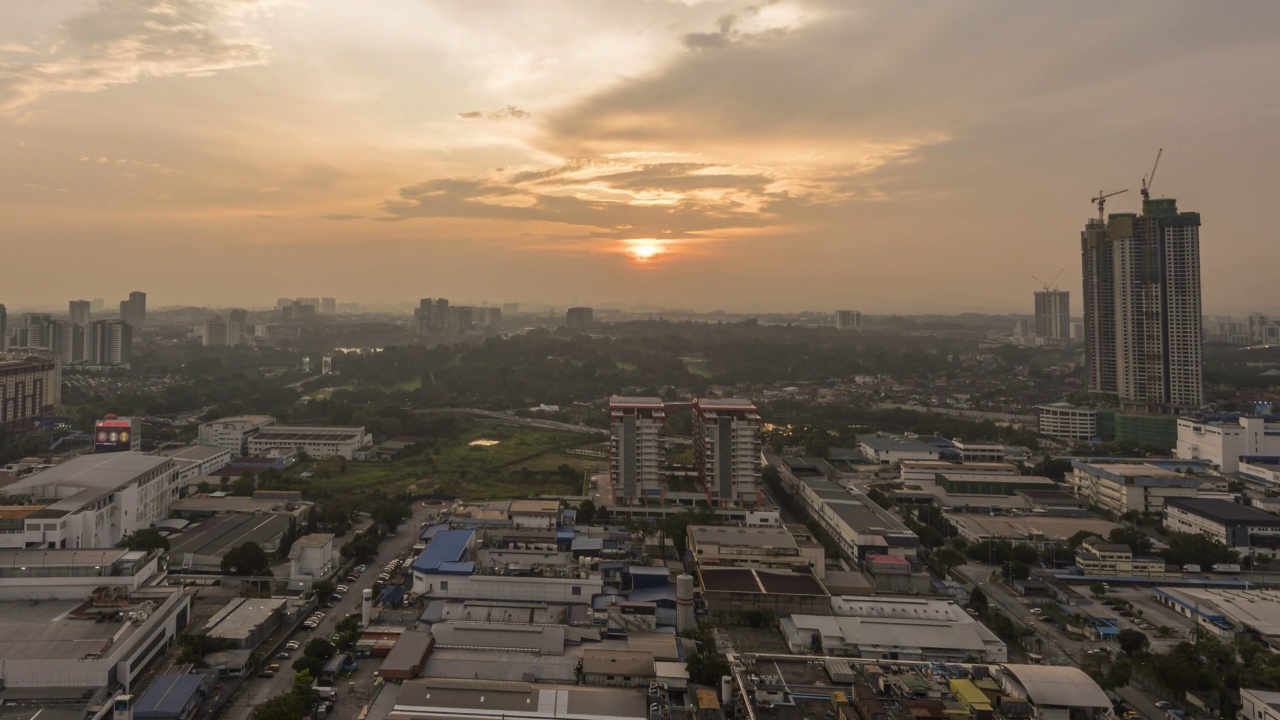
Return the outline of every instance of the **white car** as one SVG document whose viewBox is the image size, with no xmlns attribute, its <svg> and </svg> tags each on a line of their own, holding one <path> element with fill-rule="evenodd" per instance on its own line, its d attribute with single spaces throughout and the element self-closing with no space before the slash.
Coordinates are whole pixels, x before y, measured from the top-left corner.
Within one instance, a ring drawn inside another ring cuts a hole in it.
<svg viewBox="0 0 1280 720">
<path fill-rule="evenodd" d="M 293 651 L 299 649 L 300 645 L 297 641 L 289 640 L 285 645 L 285 650 Z"/>
<path fill-rule="evenodd" d="M 344 594 L 349 591 L 349 586 L 345 585 L 339 585 L 335 587 L 335 592 Z"/>
</svg>

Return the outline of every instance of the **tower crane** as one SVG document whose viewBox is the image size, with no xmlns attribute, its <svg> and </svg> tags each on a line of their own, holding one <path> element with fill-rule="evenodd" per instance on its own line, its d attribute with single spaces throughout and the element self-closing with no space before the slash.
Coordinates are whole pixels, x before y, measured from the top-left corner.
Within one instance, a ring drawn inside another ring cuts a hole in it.
<svg viewBox="0 0 1280 720">
<path fill-rule="evenodd" d="M 1050 282 L 1046 283 L 1035 276 L 1032 276 L 1032 278 L 1043 285 L 1043 290 L 1047 292 L 1052 290 L 1056 292 L 1057 288 L 1056 283 L 1058 279 L 1065 270 L 1065 267 L 1056 274 Z"/>
<path fill-rule="evenodd" d="M 1099 192 L 1098 196 L 1091 199 L 1093 203 L 1098 206 L 1099 222 L 1105 221 L 1104 206 L 1105 208 L 1105 200 L 1111 197 L 1127 192 L 1127 188 L 1122 190 L 1108 193 Z"/>
<path fill-rule="evenodd" d="M 1162 147 L 1158 151 L 1156 160 L 1150 173 L 1142 179 L 1142 187 L 1140 191 L 1144 202 L 1150 199 L 1150 188 L 1154 181 L 1155 174 L 1162 154 Z"/>
</svg>

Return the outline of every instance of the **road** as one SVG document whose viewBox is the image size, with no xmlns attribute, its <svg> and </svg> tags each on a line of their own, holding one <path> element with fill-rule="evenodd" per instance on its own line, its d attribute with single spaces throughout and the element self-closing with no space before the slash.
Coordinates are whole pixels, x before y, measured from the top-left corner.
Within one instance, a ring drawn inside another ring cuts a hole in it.
<svg viewBox="0 0 1280 720">
<path fill-rule="evenodd" d="M 383 541 L 376 559 L 367 563 L 367 570 L 356 581 L 348 582 L 343 579 L 335 579 L 336 584 L 345 584 L 350 588 L 342 600 L 333 607 L 325 610 L 326 617 L 314 631 L 300 629 L 288 639 L 297 640 L 303 648 L 313 638 L 329 639 L 334 633 L 336 624 L 349 613 L 359 613 L 363 589 L 371 587 L 379 574 L 379 570 L 394 558 L 405 554 L 418 539 L 420 524 L 439 509 L 440 505 L 430 506 L 415 502 L 413 509 L 413 517 L 403 524 L 396 535 Z M 227 718 L 247 718 L 255 706 L 270 698 L 290 691 L 294 674 L 292 664 L 303 655 L 301 647 L 287 659 L 272 659 L 281 665 L 281 670 L 272 678 L 255 678 L 245 684 L 220 716 Z M 328 716 L 329 720 L 354 720 L 364 703 L 364 699 L 350 697 L 350 686 L 353 682 L 359 694 L 366 694 L 372 686 L 375 671 L 381 660 L 360 660 L 360 670 L 346 682 L 339 683 L 334 711 Z M 284 637 L 274 637 L 264 643 L 263 648 L 271 648 L 284 643 Z"/>
<path fill-rule="evenodd" d="M 957 572 L 969 580 L 971 584 L 981 586 L 988 600 L 996 605 L 1006 614 L 1018 622 L 1032 629 L 1044 643 L 1041 654 L 1047 659 L 1065 658 L 1073 665 L 1079 667 L 1088 651 L 1103 646 L 1101 642 L 1076 640 L 1060 632 L 1055 626 L 1042 622 L 1018 597 L 1002 584 L 989 582 L 992 575 L 998 568 L 988 565 L 973 563 L 956 568 Z M 1143 717 L 1151 720 L 1164 717 L 1165 713 L 1156 707 L 1152 698 L 1146 693 L 1131 684 L 1113 692 Z"/>
<path fill-rule="evenodd" d="M 604 429 L 536 418 L 524 418 L 508 412 L 501 412 L 470 408 L 430 408 L 426 409 L 416 409 L 412 411 L 419 414 L 440 413 L 456 413 L 467 414 L 503 423 L 552 430 L 590 434 L 607 435 L 608 431 Z"/>
</svg>

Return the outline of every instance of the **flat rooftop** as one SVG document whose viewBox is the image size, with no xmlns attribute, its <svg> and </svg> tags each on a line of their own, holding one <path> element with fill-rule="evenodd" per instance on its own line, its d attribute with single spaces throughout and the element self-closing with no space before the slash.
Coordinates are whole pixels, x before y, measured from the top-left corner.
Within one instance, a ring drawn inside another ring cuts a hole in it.
<svg viewBox="0 0 1280 720">
<path fill-rule="evenodd" d="M 213 616 L 205 626 L 205 632 L 212 637 L 235 639 L 244 638 L 276 614 L 283 611 L 288 601 L 283 598 L 265 598 L 261 599 L 237 599 Z"/>
<path fill-rule="evenodd" d="M 85 600 L 44 600 L 34 604 L 29 601 L 0 601 L 0 662 L 17 664 L 33 660 L 56 660 L 75 661 L 97 654 L 108 655 L 112 647 L 122 647 L 122 642 L 143 626 L 127 622 L 96 622 L 96 608 L 85 608 L 84 619 L 77 618 L 72 613 L 86 605 Z M 108 612 L 125 612 L 140 609 L 145 599 L 160 605 L 174 593 L 183 592 L 179 587 L 148 590 L 145 594 L 135 593 L 126 606 L 102 609 Z"/>
<path fill-rule="evenodd" d="M 184 447 L 162 450 L 154 453 L 158 456 L 194 462 L 200 462 L 221 455 L 231 453 L 228 448 L 198 445 L 193 445 Z"/>
<path fill-rule="evenodd" d="M 318 427 L 294 427 L 270 426 L 252 437 L 250 441 L 313 442 L 338 442 L 359 440 L 364 434 L 364 428 Z"/>
<path fill-rule="evenodd" d="M 762 527 L 710 526 L 688 526 L 688 534 L 697 545 L 711 545 L 759 548 L 798 548 L 797 544 L 791 533 L 783 528 Z"/>
<path fill-rule="evenodd" d="M 649 704 L 644 690 L 636 689 L 489 681 L 421 679 L 407 681 L 401 686 L 395 707 L 388 718 L 429 717 L 469 717 L 491 719 L 516 716 L 541 720 L 556 720 L 572 718 L 647 720 Z"/>
<path fill-rule="evenodd" d="M 698 573 L 703 590 L 710 592 L 729 592 L 755 594 L 781 594 L 815 596 L 828 596 L 829 594 L 820 582 L 814 576 L 804 573 L 771 571 L 748 568 L 732 568 L 708 567 L 699 569 Z"/>
<path fill-rule="evenodd" d="M 1280 517 L 1250 506 L 1219 499 L 1199 498 L 1167 498 L 1166 506 L 1178 508 L 1187 512 L 1225 524 L 1248 524 L 1253 526 L 1280 527 Z"/>
<path fill-rule="evenodd" d="M 234 496 L 218 497 L 211 495 L 195 495 L 172 502 L 171 513 L 253 513 L 283 510 L 289 502 L 281 499 Z M 198 484 L 199 478 L 192 478 L 191 482 Z M 213 478 L 215 484 L 218 478 Z"/>
<path fill-rule="evenodd" d="M 1165 587 L 1158 587 L 1159 592 L 1201 614 L 1219 614 L 1232 623 L 1267 637 L 1280 637 L 1280 591 L 1268 590 L 1245 590 L 1206 588 Z"/>
<path fill-rule="evenodd" d="M 661 398 L 657 397 L 625 396 L 611 396 L 609 402 L 611 407 L 626 407 L 656 409 L 660 410 L 665 407 L 664 402 Z"/>
<path fill-rule="evenodd" d="M 28 476 L 0 490 L 4 494 L 10 496 L 30 496 L 59 499 L 47 506 L 46 511 L 71 512 L 106 496 L 152 471 L 160 470 L 172 464 L 170 458 L 146 455 L 135 452 L 119 452 L 84 455 L 73 458 L 61 464 Z"/>
<path fill-rule="evenodd" d="M 209 421 L 203 424 L 210 425 L 221 425 L 251 427 L 270 424 L 275 422 L 275 418 L 271 416 L 259 415 L 243 415 L 239 416 L 231 416 Z"/>
<path fill-rule="evenodd" d="M 86 549 L 75 550 L 60 549 L 44 550 L 8 550 L 0 551 L 0 568 L 51 567 L 107 567 L 129 556 L 134 556 L 140 560 L 146 553 L 139 551 L 131 551 L 121 548 Z"/>
<path fill-rule="evenodd" d="M 964 527 L 967 533 L 980 537 L 1029 539 L 1042 534 L 1046 540 L 1067 539 L 1081 530 L 1087 530 L 1101 537 L 1106 537 L 1119 525 L 1099 518 L 1085 517 L 1060 517 L 1045 515 L 1027 515 L 1018 517 L 994 516 L 985 514 L 945 513 L 945 518 L 952 523 Z"/>
</svg>

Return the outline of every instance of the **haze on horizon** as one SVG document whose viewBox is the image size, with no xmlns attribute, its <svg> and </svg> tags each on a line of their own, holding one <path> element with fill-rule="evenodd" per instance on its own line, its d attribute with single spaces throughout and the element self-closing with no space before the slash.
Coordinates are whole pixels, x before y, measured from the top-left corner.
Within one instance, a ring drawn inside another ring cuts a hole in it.
<svg viewBox="0 0 1280 720">
<path fill-rule="evenodd" d="M 384 304 L 429 296 L 758 310 L 854 308 L 869 312 L 1031 312 L 1031 293 L 1058 272 L 1079 314 L 1079 233 L 1098 191 L 1130 190 L 1107 204 L 1110 212 L 1137 211 L 1139 180 L 1165 148 L 1153 191 L 1202 214 L 1203 300 L 1207 314 L 1280 311 L 1274 280 L 1280 254 L 1272 217 L 1280 150 L 1280 3 L 1143 0 L 1128 3 L 912 2 L 833 0 L 375 0 L 51 0 L 0 4 L 0 302 L 32 306 L 146 290 L 153 304 L 267 305 L 280 296 L 307 295 Z"/>
</svg>

